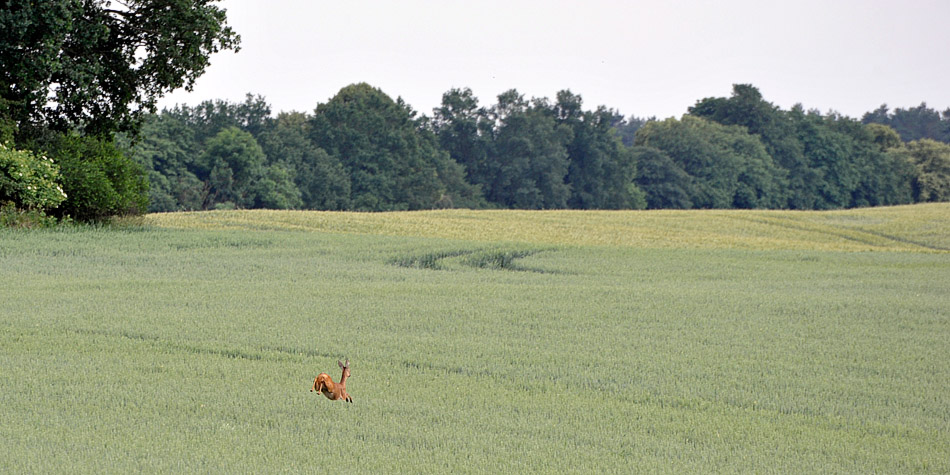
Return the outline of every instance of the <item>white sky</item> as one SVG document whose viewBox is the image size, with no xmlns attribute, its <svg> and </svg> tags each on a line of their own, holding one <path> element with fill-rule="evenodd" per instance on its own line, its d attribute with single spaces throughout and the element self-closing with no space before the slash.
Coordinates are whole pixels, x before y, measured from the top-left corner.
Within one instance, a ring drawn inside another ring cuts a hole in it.
<svg viewBox="0 0 950 475">
<path fill-rule="evenodd" d="M 160 100 L 160 107 L 220 98 L 240 103 L 247 92 L 263 95 L 274 111 L 310 111 L 350 83 L 367 82 L 427 115 L 440 104 L 442 94 L 453 87 L 470 87 L 484 107 L 493 104 L 497 95 L 513 87 L 526 96 L 554 98 L 557 91 L 567 89 L 582 96 L 587 110 L 602 104 L 637 117 L 678 117 L 703 97 L 728 96 L 734 83 L 752 83 L 767 99 L 786 110 L 796 103 L 825 112 L 832 110 L 857 118 L 886 102 L 891 108 L 912 107 L 924 102 L 941 112 L 950 106 L 950 0 L 653 0 L 649 1 L 433 0 L 364 1 L 356 0 L 224 0 L 218 4 L 228 10 L 229 23 L 242 37 L 242 51 L 218 53 L 191 93 L 179 90 Z"/>
</svg>

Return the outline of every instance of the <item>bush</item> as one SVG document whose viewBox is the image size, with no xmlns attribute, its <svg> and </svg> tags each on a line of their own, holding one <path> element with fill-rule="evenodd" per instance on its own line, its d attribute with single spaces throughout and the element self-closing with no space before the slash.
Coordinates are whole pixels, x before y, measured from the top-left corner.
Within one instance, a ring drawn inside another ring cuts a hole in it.
<svg viewBox="0 0 950 475">
<path fill-rule="evenodd" d="M 5 144 L 0 144 L 0 205 L 12 206 L 17 209 L 42 212 L 59 206 L 67 197 L 60 184 L 60 169 L 48 156 L 39 156 L 29 151 L 12 149 Z"/>
<path fill-rule="evenodd" d="M 148 181 L 143 168 L 120 150 L 112 141 L 70 134 L 62 136 L 52 142 L 51 152 L 57 159 L 62 171 L 64 189 L 69 198 L 55 211 L 62 216 L 69 216 L 80 221 L 99 221 L 114 216 L 140 215 L 146 212 L 148 205 Z"/>
<path fill-rule="evenodd" d="M 52 227 L 58 224 L 57 218 L 47 215 L 43 210 L 28 210 L 20 209 L 11 203 L 0 204 L 0 228 L 43 228 Z"/>
</svg>

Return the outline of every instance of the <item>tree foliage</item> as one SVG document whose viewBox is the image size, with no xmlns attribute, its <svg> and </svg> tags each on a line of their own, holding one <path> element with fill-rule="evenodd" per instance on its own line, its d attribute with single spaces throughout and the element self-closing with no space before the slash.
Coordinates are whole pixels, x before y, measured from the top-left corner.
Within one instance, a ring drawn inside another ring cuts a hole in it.
<svg viewBox="0 0 950 475">
<path fill-rule="evenodd" d="M 799 104 L 786 112 L 765 101 L 757 89 L 750 85 L 735 85 L 730 98 L 705 98 L 689 109 L 690 114 L 728 125 L 740 125 L 746 127 L 750 133 L 759 137 L 776 164 L 787 172 L 786 206 L 795 209 L 820 209 L 905 203 L 910 202 L 909 184 L 913 173 L 891 149 L 894 145 L 893 137 L 880 128 L 871 128 L 855 120 L 833 113 L 823 115 L 816 111 L 805 111 Z"/>
<path fill-rule="evenodd" d="M 795 209 L 811 209 L 815 207 L 815 173 L 809 166 L 802 144 L 798 138 L 795 124 L 789 114 L 782 111 L 776 106 L 764 100 L 759 90 L 750 85 L 740 84 L 734 86 L 731 98 L 705 98 L 689 109 L 689 114 L 708 119 L 721 124 L 743 126 L 752 134 L 758 136 L 775 163 L 787 170 L 787 188 L 785 192 L 787 203 L 784 207 Z"/>
<path fill-rule="evenodd" d="M 779 208 L 784 202 L 784 171 L 776 165 L 758 138 L 748 133 L 745 128 L 737 126 L 727 126 L 688 115 L 679 120 L 673 119 L 648 123 L 638 134 L 636 145 L 653 147 L 660 150 L 671 158 L 674 164 L 691 177 L 691 185 L 687 191 L 692 206 L 700 208 Z"/>
<path fill-rule="evenodd" d="M 63 204 L 51 211 L 58 216 L 69 217 L 82 221 L 99 221 L 115 216 L 143 214 L 147 209 L 149 184 L 141 166 L 124 153 L 113 140 L 75 134 L 57 134 L 41 146 L 57 159 L 63 181 L 62 187 L 67 197 Z"/>
<path fill-rule="evenodd" d="M 693 186 L 693 178 L 667 154 L 656 148 L 642 145 L 631 148 L 637 164 L 637 173 L 636 183 L 645 195 L 647 207 L 653 209 L 688 209 L 693 208 L 693 202 L 691 197 Z"/>
<path fill-rule="evenodd" d="M 467 181 L 483 189 L 492 181 L 489 156 L 492 152 L 494 133 L 494 122 L 488 110 L 478 106 L 478 100 L 474 96 L 471 89 L 452 89 L 443 94 L 441 107 L 435 109 L 429 126 L 437 136 L 440 147 L 448 152 L 451 158 L 464 168 Z"/>
<path fill-rule="evenodd" d="M 253 134 L 239 126 L 261 131 L 260 136 L 274 141 L 275 133 L 270 131 L 280 124 L 265 114 L 252 121 L 236 119 L 251 104 L 259 102 L 266 105 L 258 98 L 249 98 L 244 104 L 234 104 L 221 101 L 207 101 L 194 108 L 180 106 L 159 115 L 149 117 L 144 123 L 142 137 L 132 148 L 132 155 L 147 169 L 154 188 L 151 193 L 150 211 L 165 211 L 225 208 L 273 208 L 282 209 L 303 207 L 303 195 L 296 182 L 297 169 L 294 163 L 269 159 Z M 313 147 L 308 142 L 299 148 L 310 151 Z"/>
<path fill-rule="evenodd" d="M 495 124 L 494 141 L 487 167 L 491 178 L 485 189 L 487 200 L 506 207 L 522 209 L 544 209 L 565 208 L 570 195 L 570 185 L 565 182 L 568 169 L 568 156 L 566 148 L 572 133 L 569 127 L 559 125 L 548 111 L 548 105 L 542 101 L 529 102 L 514 89 L 499 95 L 497 103 L 490 113 Z"/>
<path fill-rule="evenodd" d="M 226 23 L 225 11 L 214 5 L 214 0 L 131 0 L 120 2 L 101 0 L 44 0 L 40 1 L 6 1 L 0 5 L 0 114 L 11 117 L 22 129 L 29 125 L 40 125 L 63 131 L 80 128 L 88 133 L 103 134 L 131 126 L 142 111 L 153 111 L 155 102 L 163 93 L 182 87 L 190 88 L 208 65 L 210 55 L 224 49 L 236 49 L 240 39 Z"/>
<path fill-rule="evenodd" d="M 627 117 L 604 105 L 585 111 L 581 96 L 564 89 L 554 99 L 526 98 L 514 88 L 498 96 L 495 104 L 482 107 L 469 88 L 446 91 L 431 118 L 419 117 L 408 105 L 365 83 L 349 85 L 311 113 L 283 112 L 275 117 L 263 97 L 250 95 L 242 102 L 206 101 L 194 107 L 178 106 L 155 115 L 155 100 L 172 89 L 191 88 L 217 51 L 238 49 L 239 41 L 217 0 L 0 0 L 0 142 L 7 143 L 0 170 L 0 201 L 19 210 L 42 208 L 61 216 L 95 220 L 118 214 L 225 207 L 390 210 L 461 207 L 616 209 L 658 207 L 831 209 L 950 199 L 947 145 L 950 140 L 950 110 L 939 113 L 925 105 L 891 111 L 884 105 L 859 120 L 796 106 L 786 111 L 765 100 L 755 86 L 737 83 L 729 97 L 708 97 L 697 102 L 683 118 L 662 121 Z M 49 156 L 60 172 L 42 172 L 47 160 Z"/>
<path fill-rule="evenodd" d="M 264 152 L 271 166 L 278 165 L 294 177 L 294 182 L 301 194 L 301 207 L 312 209 L 339 210 L 348 209 L 350 205 L 350 181 L 347 173 L 339 159 L 331 156 L 324 150 L 314 145 L 310 139 L 310 123 L 307 115 L 299 112 L 280 113 L 276 119 L 268 123 L 258 138 Z"/>
<path fill-rule="evenodd" d="M 470 89 L 449 89 L 431 118 L 419 117 L 405 104 L 366 84 L 353 84 L 310 113 L 283 112 L 274 117 L 263 97 L 248 95 L 244 102 L 207 101 L 194 107 L 178 106 L 146 120 L 141 140 L 134 147 L 136 158 L 151 171 L 152 210 L 203 209 L 216 207 L 393 210 L 445 207 L 493 207 L 530 209 L 743 208 L 823 209 L 908 203 L 916 200 L 943 199 L 942 186 L 948 179 L 937 159 L 928 159 L 923 147 L 912 154 L 893 128 L 879 124 L 867 124 L 833 113 L 823 114 L 797 106 L 785 111 L 764 100 L 755 87 L 737 84 L 730 98 L 703 98 L 682 119 L 654 120 L 627 119 L 605 106 L 585 110 L 581 96 L 564 89 L 553 102 L 545 98 L 527 99 L 515 89 L 501 94 L 493 105 L 481 106 Z M 631 145 L 623 143 L 622 126 L 634 131 Z"/>
<path fill-rule="evenodd" d="M 628 147 L 633 147 L 635 140 L 636 132 L 646 124 L 651 121 L 655 121 L 657 117 L 643 118 L 637 117 L 632 115 L 626 118 L 621 115 L 616 115 L 613 119 L 612 127 L 617 133 L 622 143 Z"/>
<path fill-rule="evenodd" d="M 438 145 L 436 138 L 415 118 L 415 114 L 402 100 L 394 101 L 380 90 L 363 83 L 345 87 L 328 102 L 317 107 L 311 120 L 311 136 L 313 143 L 341 162 L 350 177 L 351 204 L 355 209 L 375 211 L 409 209 L 420 209 L 446 205 L 462 205 L 477 202 L 477 190 L 464 180 L 464 171 Z"/>
<path fill-rule="evenodd" d="M 922 139 L 908 143 L 904 154 L 917 169 L 917 174 L 914 181 L 913 188 L 914 197 L 918 201 L 950 201 L 950 145 L 928 139 Z"/>
<path fill-rule="evenodd" d="M 465 167 L 467 179 L 482 188 L 489 202 L 502 207 L 536 209 L 569 207 L 583 209 L 597 208 L 606 209 L 640 208 L 645 206 L 644 196 L 635 183 L 636 168 L 632 152 L 622 143 L 614 127 L 619 115 L 603 106 L 591 112 L 583 110 L 581 97 L 566 90 L 559 92 L 557 102 L 552 104 L 545 99 L 527 100 L 514 89 L 498 96 L 496 104 L 488 108 L 480 108 L 470 89 L 452 89 L 443 96 L 442 107 L 435 109 L 431 126 L 452 158 Z"/>
<path fill-rule="evenodd" d="M 145 213 L 149 204 L 149 182 L 154 182 L 152 209 L 172 209 L 189 200 L 187 194 L 202 194 L 202 184 L 189 170 L 186 162 L 194 162 L 194 147 L 173 148 L 181 143 L 170 129 L 155 128 L 138 162 L 129 159 L 127 137 L 114 138 L 115 131 L 135 132 L 146 113 L 154 111 L 156 100 L 164 93 L 181 87 L 190 88 L 208 65 L 210 55 L 223 49 L 236 49 L 240 38 L 226 25 L 225 11 L 214 5 L 215 0 L 38 0 L 0 2 L 0 137 L 15 140 L 20 148 L 51 157 L 61 168 L 62 187 L 69 197 L 53 212 L 81 220 L 102 220 L 114 215 Z"/>
<path fill-rule="evenodd" d="M 895 130 L 905 142 L 916 141 L 922 139 L 930 139 L 946 143 L 950 142 L 950 107 L 942 113 L 928 107 L 924 102 L 918 106 L 910 108 L 898 108 L 891 112 L 886 104 L 873 111 L 866 113 L 861 120 L 866 124 L 876 123 L 889 126 Z"/>
<path fill-rule="evenodd" d="M 208 140 L 198 161 L 199 178 L 207 181 L 209 188 L 206 207 L 248 208 L 253 206 L 257 199 L 257 186 L 264 174 L 264 164 L 265 158 L 263 152 L 252 135 L 235 127 L 229 127 L 222 130 Z"/>
<path fill-rule="evenodd" d="M 571 187 L 571 196 L 568 201 L 568 207 L 576 209 L 638 209 L 646 206 L 645 197 L 635 184 L 636 166 L 633 152 L 623 144 L 614 126 L 623 118 L 614 111 L 602 106 L 592 111 L 583 111 L 582 98 L 566 90 L 557 93 L 557 101 L 554 107 L 557 124 L 570 128 L 572 135 L 567 147 L 569 165 L 566 181 Z"/>
</svg>

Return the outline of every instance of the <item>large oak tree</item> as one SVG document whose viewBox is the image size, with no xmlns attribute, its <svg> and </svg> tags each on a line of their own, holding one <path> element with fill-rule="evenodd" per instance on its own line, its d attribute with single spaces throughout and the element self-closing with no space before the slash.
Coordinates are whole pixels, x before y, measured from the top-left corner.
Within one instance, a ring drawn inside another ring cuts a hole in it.
<svg viewBox="0 0 950 475">
<path fill-rule="evenodd" d="M 225 10 L 215 5 L 216 0 L 0 0 L 0 117 L 22 129 L 33 125 L 56 130 L 82 129 L 87 133 L 101 135 L 132 127 L 143 111 L 154 111 L 156 101 L 162 94 L 183 87 L 190 89 L 209 64 L 209 55 L 222 50 L 237 49 L 240 38 L 226 23 Z"/>
</svg>

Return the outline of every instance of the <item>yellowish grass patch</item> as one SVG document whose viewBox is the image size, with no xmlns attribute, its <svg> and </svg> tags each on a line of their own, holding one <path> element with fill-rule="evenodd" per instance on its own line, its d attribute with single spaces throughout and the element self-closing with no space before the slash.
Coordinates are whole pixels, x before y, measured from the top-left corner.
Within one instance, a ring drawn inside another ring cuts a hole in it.
<svg viewBox="0 0 950 475">
<path fill-rule="evenodd" d="M 429 237 L 491 242 L 516 242 L 563 245 L 594 245 L 651 248 L 689 248 L 724 249 L 950 252 L 950 202 L 918 205 L 830 211 L 745 210 L 551 211 L 495 210 L 443 210 L 378 213 L 270 210 L 245 210 L 169 213 L 147 215 L 146 223 L 160 227 L 186 229 L 255 229 Z"/>
</svg>

